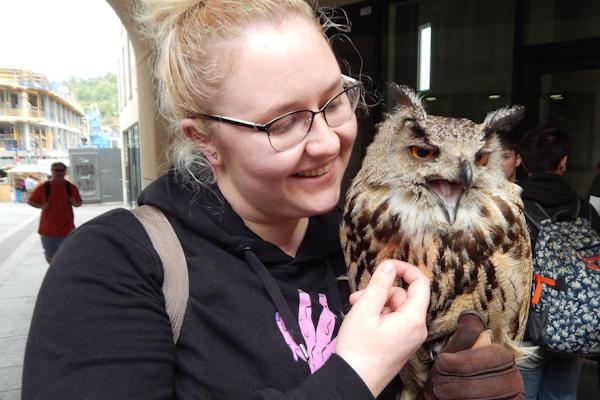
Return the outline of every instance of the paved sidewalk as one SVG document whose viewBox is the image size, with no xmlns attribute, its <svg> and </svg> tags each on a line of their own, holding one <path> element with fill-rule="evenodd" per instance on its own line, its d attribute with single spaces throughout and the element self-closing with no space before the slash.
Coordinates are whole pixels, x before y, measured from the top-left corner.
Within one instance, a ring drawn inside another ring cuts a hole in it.
<svg viewBox="0 0 600 400">
<path fill-rule="evenodd" d="M 0 400 L 20 400 L 21 374 L 26 339 L 37 293 L 47 268 L 37 229 L 40 211 L 22 203 L 0 203 Z M 96 216 L 114 208 L 123 207 L 119 204 L 85 204 L 75 210 L 76 227 Z"/>
</svg>

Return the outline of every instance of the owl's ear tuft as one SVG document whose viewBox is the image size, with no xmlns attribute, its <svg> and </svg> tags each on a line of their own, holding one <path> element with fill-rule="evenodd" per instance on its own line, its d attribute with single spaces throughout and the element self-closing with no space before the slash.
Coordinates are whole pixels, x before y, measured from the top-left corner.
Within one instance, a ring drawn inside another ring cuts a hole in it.
<svg viewBox="0 0 600 400">
<path fill-rule="evenodd" d="M 511 107 L 504 107 L 488 113 L 482 125 L 485 137 L 487 137 L 493 133 L 502 130 L 508 130 L 513 127 L 522 120 L 525 115 L 525 107 L 520 105 L 516 105 Z"/>
<path fill-rule="evenodd" d="M 394 97 L 397 107 L 402 108 L 407 108 L 412 110 L 416 114 L 415 116 L 419 119 L 424 119 L 427 114 L 421 100 L 421 97 L 417 94 L 409 87 L 405 85 L 399 85 L 395 83 L 388 83 L 388 89 Z"/>
</svg>

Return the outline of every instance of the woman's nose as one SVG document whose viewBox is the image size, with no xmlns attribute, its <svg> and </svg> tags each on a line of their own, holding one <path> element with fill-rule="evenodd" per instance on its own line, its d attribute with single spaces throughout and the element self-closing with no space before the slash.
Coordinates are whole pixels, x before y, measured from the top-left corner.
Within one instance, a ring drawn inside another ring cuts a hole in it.
<svg viewBox="0 0 600 400">
<path fill-rule="evenodd" d="M 334 154 L 338 152 L 340 148 L 340 138 L 333 128 L 329 127 L 324 117 L 323 112 L 314 116 L 313 123 L 307 136 L 307 142 L 305 148 L 307 153 L 311 155 L 328 154 Z"/>
</svg>

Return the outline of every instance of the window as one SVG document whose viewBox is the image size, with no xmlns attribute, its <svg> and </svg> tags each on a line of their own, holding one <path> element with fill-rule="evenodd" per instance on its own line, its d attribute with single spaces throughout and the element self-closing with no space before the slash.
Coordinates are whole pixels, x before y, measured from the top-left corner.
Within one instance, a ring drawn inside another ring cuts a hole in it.
<svg viewBox="0 0 600 400">
<path fill-rule="evenodd" d="M 10 94 L 10 104 L 11 108 L 16 109 L 19 107 L 19 98 L 17 94 L 11 93 Z"/>
<path fill-rule="evenodd" d="M 394 82 L 407 85 L 418 91 L 426 92 L 426 108 L 430 114 L 469 118 L 481 122 L 488 112 L 511 103 L 515 9 L 515 0 L 486 1 L 476 0 L 458 0 L 450 1 L 422 0 L 402 2 L 389 2 L 387 13 L 388 19 L 385 59 L 386 72 L 383 79 L 388 82 Z"/>
<path fill-rule="evenodd" d="M 527 0 L 525 23 L 525 35 L 524 40 L 526 45 L 532 45 L 567 41 L 587 38 L 600 37 L 600 3 L 596 0 Z"/>
<path fill-rule="evenodd" d="M 418 67 L 418 77 L 417 81 L 418 91 L 426 91 L 430 89 L 431 65 L 431 51 L 432 33 L 431 24 L 427 23 L 419 27 L 419 44 Z"/>
</svg>

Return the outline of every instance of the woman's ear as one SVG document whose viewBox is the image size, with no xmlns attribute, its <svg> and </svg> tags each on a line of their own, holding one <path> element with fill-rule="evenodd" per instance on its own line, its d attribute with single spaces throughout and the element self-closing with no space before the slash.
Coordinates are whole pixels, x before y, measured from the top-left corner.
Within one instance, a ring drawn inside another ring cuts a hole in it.
<svg viewBox="0 0 600 400">
<path fill-rule="evenodd" d="M 209 136 L 203 133 L 198 132 L 194 120 L 187 117 L 180 122 L 180 127 L 183 132 L 200 150 L 208 161 L 214 166 L 220 165 L 221 161 L 218 150 Z"/>
</svg>

